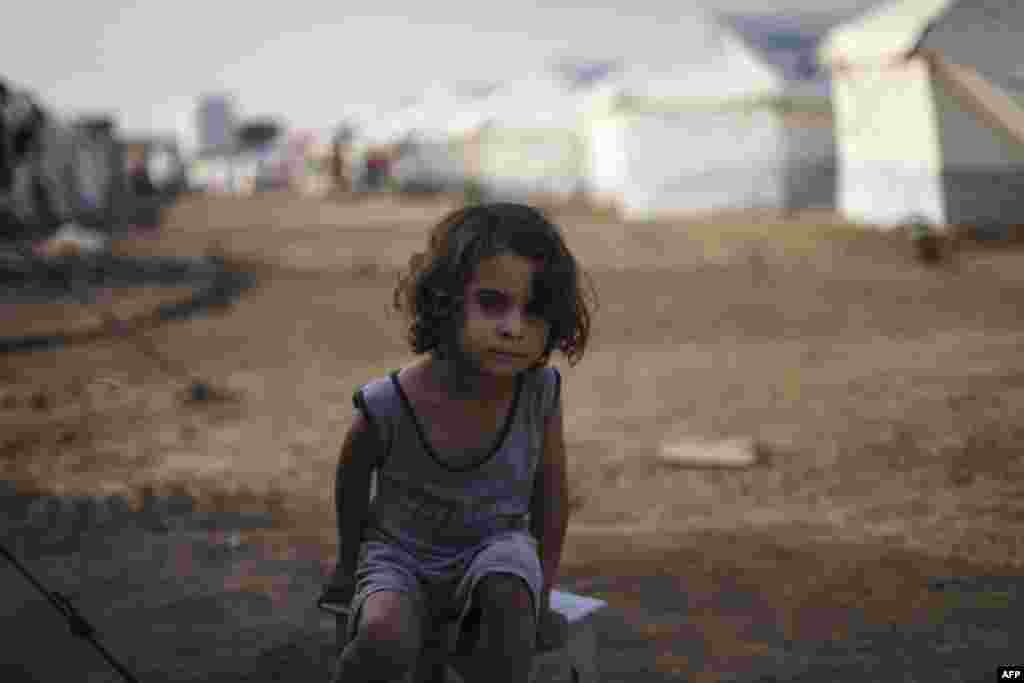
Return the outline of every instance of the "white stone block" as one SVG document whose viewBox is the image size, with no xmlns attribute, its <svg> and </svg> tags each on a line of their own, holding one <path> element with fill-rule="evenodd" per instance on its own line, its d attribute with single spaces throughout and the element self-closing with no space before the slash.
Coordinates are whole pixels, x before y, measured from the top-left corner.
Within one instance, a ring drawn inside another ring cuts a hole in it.
<svg viewBox="0 0 1024 683">
<path fill-rule="evenodd" d="M 658 459 L 669 464 L 694 467 L 748 467 L 758 462 L 756 442 L 750 438 L 735 438 L 716 441 L 695 440 L 689 439 L 663 443 L 658 454 Z"/>
</svg>

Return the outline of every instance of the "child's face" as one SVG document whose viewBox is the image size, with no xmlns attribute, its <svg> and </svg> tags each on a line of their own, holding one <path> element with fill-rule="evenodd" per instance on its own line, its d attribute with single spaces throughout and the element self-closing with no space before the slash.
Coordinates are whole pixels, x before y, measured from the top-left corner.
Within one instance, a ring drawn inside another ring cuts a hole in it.
<svg viewBox="0 0 1024 683">
<path fill-rule="evenodd" d="M 458 337 L 461 353 L 483 373 L 500 376 L 511 376 L 528 368 L 535 363 L 544 352 L 549 331 L 548 321 L 529 312 L 532 294 L 531 283 L 533 275 L 540 267 L 539 263 L 513 253 L 506 253 L 481 260 L 464 293 L 464 324 Z"/>
</svg>

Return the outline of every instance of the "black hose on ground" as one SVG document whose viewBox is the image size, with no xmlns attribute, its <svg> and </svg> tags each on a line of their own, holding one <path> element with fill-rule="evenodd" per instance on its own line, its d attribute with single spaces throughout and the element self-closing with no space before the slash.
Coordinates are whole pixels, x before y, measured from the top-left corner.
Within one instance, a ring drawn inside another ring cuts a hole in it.
<svg viewBox="0 0 1024 683">
<path fill-rule="evenodd" d="M 74 289 L 84 287 L 95 288 L 137 285 L 173 286 L 188 282 L 196 284 L 193 295 L 184 301 L 161 305 L 154 314 L 159 321 L 185 320 L 205 310 L 231 305 L 242 292 L 254 286 L 257 281 L 252 274 L 231 270 L 221 259 L 134 258 L 108 257 L 72 257 L 51 261 L 35 258 L 25 258 L 0 260 L 0 286 L 6 285 L 14 300 L 55 300 L 71 292 L 82 295 Z M 59 348 L 78 341 L 91 341 L 102 334 L 73 334 L 57 332 L 47 335 L 35 335 L 0 337 L 0 353 L 12 353 Z"/>
</svg>

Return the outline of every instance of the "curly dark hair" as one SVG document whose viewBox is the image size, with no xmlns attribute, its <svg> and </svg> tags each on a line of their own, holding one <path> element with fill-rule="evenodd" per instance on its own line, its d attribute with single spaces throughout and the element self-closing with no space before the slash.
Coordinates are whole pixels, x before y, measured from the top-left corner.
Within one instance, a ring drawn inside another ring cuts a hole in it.
<svg viewBox="0 0 1024 683">
<path fill-rule="evenodd" d="M 546 348 L 536 367 L 545 365 L 556 348 L 565 355 L 570 365 L 575 365 L 583 356 L 590 332 L 591 308 L 587 298 L 596 298 L 589 279 L 591 297 L 584 297 L 582 279 L 586 276 L 565 244 L 560 230 L 537 209 L 517 203 L 492 203 L 466 206 L 448 214 L 430 231 L 427 249 L 412 256 L 394 291 L 393 306 L 408 319 L 408 340 L 415 353 L 435 352 L 444 357 L 455 342 L 457 330 L 462 321 L 463 294 L 479 263 L 484 259 L 510 252 L 526 258 L 539 260 L 542 265 L 532 282 L 533 306 L 550 325 Z"/>
</svg>

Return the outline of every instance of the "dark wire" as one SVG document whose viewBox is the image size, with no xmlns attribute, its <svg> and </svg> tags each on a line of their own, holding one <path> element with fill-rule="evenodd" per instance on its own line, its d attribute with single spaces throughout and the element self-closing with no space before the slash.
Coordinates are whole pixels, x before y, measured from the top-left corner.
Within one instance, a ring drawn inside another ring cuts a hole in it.
<svg viewBox="0 0 1024 683">
<path fill-rule="evenodd" d="M 65 595 L 47 590 L 17 559 L 4 545 L 0 543 L 0 551 L 36 589 L 46 597 L 49 601 L 65 618 L 73 635 L 87 640 L 95 647 L 109 664 L 129 683 L 139 683 L 138 679 L 132 674 L 105 649 L 95 638 L 95 629 L 83 618 Z"/>
</svg>

